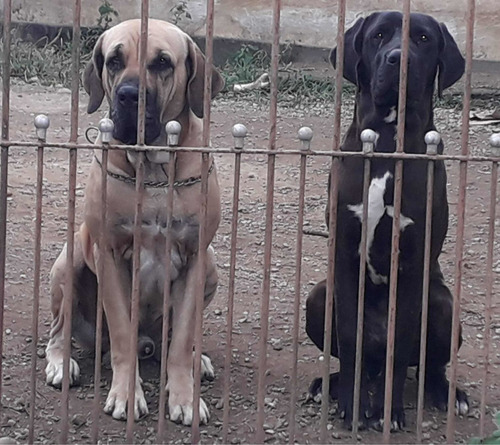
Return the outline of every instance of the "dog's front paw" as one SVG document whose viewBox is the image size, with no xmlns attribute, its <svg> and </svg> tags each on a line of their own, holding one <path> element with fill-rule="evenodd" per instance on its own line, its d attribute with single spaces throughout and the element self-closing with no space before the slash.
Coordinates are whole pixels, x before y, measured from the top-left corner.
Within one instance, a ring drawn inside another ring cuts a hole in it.
<svg viewBox="0 0 500 445">
<path fill-rule="evenodd" d="M 172 421 L 176 423 L 181 423 L 187 426 L 191 425 L 193 421 L 193 389 L 191 384 L 190 391 L 187 387 L 182 390 L 175 390 L 167 385 L 167 390 L 169 393 L 168 406 L 169 404 L 169 416 Z M 208 408 L 206 404 L 202 398 L 200 398 L 199 408 L 200 414 L 200 424 L 207 424 L 209 420 L 210 416 Z"/>
<path fill-rule="evenodd" d="M 348 430 L 352 430 L 353 420 L 353 409 L 352 396 L 348 396 L 347 399 L 342 397 L 341 390 L 339 396 L 338 408 L 340 415 L 343 420 L 343 426 Z M 371 418 L 373 414 L 368 402 L 368 395 L 362 390 L 361 399 L 359 407 L 358 428 L 359 430 L 363 430 L 367 428 L 371 422 Z"/>
<path fill-rule="evenodd" d="M 391 432 L 402 431 L 405 427 L 406 424 L 404 408 L 400 407 L 401 408 L 393 408 L 392 410 L 390 430 Z M 384 423 L 385 421 L 383 417 L 383 408 L 377 408 L 373 411 L 375 412 L 371 419 L 371 424 L 373 428 L 379 431 L 383 431 Z"/>
<path fill-rule="evenodd" d="M 449 382 L 442 374 L 437 376 L 429 375 L 426 378 L 426 389 L 431 399 L 432 405 L 441 411 L 447 411 L 448 407 Z M 462 389 L 456 388 L 455 415 L 466 415 L 469 410 L 469 404 L 467 395 Z"/>
<path fill-rule="evenodd" d="M 47 364 L 45 369 L 46 377 L 46 383 L 57 388 L 61 388 L 62 384 L 63 376 L 63 358 L 61 357 L 57 358 L 53 357 L 51 353 L 47 353 Z M 80 370 L 78 365 L 76 361 L 72 358 L 70 358 L 69 367 L 69 376 L 70 386 L 76 385 L 78 382 L 80 374 Z"/>
<path fill-rule="evenodd" d="M 104 409 L 105 413 L 112 415 L 113 418 L 119 420 L 126 420 L 127 416 L 128 386 L 128 381 L 121 385 L 113 385 L 108 395 Z M 136 421 L 140 419 L 143 416 L 148 414 L 148 409 L 144 394 L 141 386 L 140 381 L 136 381 L 134 411 L 134 417 Z"/>
</svg>

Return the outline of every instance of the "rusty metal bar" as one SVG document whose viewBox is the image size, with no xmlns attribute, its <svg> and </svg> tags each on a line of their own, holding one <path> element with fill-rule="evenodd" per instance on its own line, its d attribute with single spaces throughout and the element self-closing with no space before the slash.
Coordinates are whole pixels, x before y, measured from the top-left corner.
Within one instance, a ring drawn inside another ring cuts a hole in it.
<svg viewBox="0 0 500 445">
<path fill-rule="evenodd" d="M 201 372 L 202 339 L 203 329 L 203 305 L 206 276 L 206 256 L 207 240 L 206 231 L 208 196 L 208 173 L 210 158 L 209 153 L 203 152 L 201 156 L 201 205 L 199 217 L 199 236 L 198 265 L 200 274 L 196 291 L 194 350 L 194 370 L 193 374 L 194 382 L 193 404 L 192 443 L 198 443 L 200 439 L 199 423 L 200 419 Z M 214 12 L 214 0 L 207 0 L 207 8 L 205 50 L 204 90 L 203 103 L 203 124 L 202 145 L 208 147 L 210 143 L 210 124 L 211 106 L 212 86 L 213 52 Z"/>
<path fill-rule="evenodd" d="M 63 372 L 61 406 L 61 426 L 60 443 L 67 443 L 69 423 L 69 397 L 70 375 L 71 336 L 73 293 L 73 265 L 74 249 L 76 185 L 77 149 L 70 149 L 69 158 L 67 233 L 66 281 L 65 296 L 72 296 L 65 301 L 64 310 L 64 321 L 63 334 L 64 338 L 63 353 Z M 78 133 L 79 89 L 80 74 L 79 70 L 80 62 L 79 58 L 80 34 L 81 0 L 75 0 L 73 12 L 72 61 L 71 106 L 70 118 L 71 122 L 70 137 L 70 142 L 77 144 Z"/>
<path fill-rule="evenodd" d="M 310 150 L 307 156 L 336 157 L 344 158 L 351 157 L 364 157 L 386 159 L 425 160 L 431 160 L 479 162 L 499 162 L 500 156 L 492 155 L 475 155 L 469 154 L 465 155 L 441 154 L 432 155 L 411 153 L 383 152 L 376 152 L 369 154 L 364 154 L 361 152 L 320 150 Z M 178 147 L 156 146 L 134 146 L 134 150 L 141 152 L 159 152 L 163 151 L 176 152 L 212 153 L 223 154 L 234 154 L 238 152 L 234 147 Z M 285 156 L 296 155 L 300 156 L 301 151 L 296 149 L 283 149 L 272 151 L 262 148 L 249 148 L 240 150 L 240 154 Z M 52 148 L 86 150 L 95 148 L 94 144 L 70 143 L 53 143 L 47 142 L 44 148 Z M 36 143 L 28 141 L 10 141 L 8 142 L 0 142 L 0 147 L 30 147 L 37 148 Z M 109 145 L 108 150 L 127 150 L 131 146 L 121 145 Z"/>
<path fill-rule="evenodd" d="M 234 298 L 236 267 L 236 257 L 237 237 L 240 187 L 241 165 L 241 153 L 237 152 L 235 155 L 233 197 L 231 231 L 230 264 L 228 288 L 228 302 L 226 323 L 227 331 L 224 365 L 223 402 L 223 418 L 222 443 L 228 443 L 230 400 L 229 401 L 231 383 L 230 378 L 232 355 L 232 333 L 234 320 Z M 244 144 L 244 139 L 247 133 L 246 127 L 240 124 L 233 126 L 232 132 L 235 142 L 235 148 L 242 151 Z"/>
<path fill-rule="evenodd" d="M 365 296 L 366 270 L 367 254 L 368 210 L 371 163 L 370 158 L 364 158 L 363 184 L 362 201 L 362 217 L 360 247 L 360 266 L 359 270 L 357 319 L 356 338 L 356 349 L 355 370 L 353 400 L 353 411 L 352 440 L 357 441 L 358 428 L 359 424 L 361 384 L 363 353 L 364 310 Z M 374 151 L 374 147 L 377 137 L 376 133 L 370 129 L 364 129 L 360 136 L 363 146 L 363 153 L 370 153 Z M 360 414 L 364 416 L 365 412 Z"/>
<path fill-rule="evenodd" d="M 274 154 L 276 149 L 277 127 L 278 75 L 281 4 L 281 0 L 273 0 L 273 37 L 271 57 L 271 73 L 270 77 L 271 85 L 270 112 L 269 143 L 269 149 L 272 153 L 268 154 L 267 167 L 266 216 L 266 223 L 264 247 L 263 283 L 261 300 L 260 317 L 261 328 L 259 342 L 259 361 L 258 374 L 257 407 L 256 442 L 263 443 L 265 434 L 263 425 L 265 417 L 264 402 L 266 391 L 267 343 L 269 324 L 269 312 L 270 290 L 271 271 L 272 237 L 274 202 L 275 164 L 276 159 Z"/>
<path fill-rule="evenodd" d="M 295 420 L 297 396 L 298 356 L 298 346 L 300 323 L 300 305 L 302 262 L 303 228 L 305 200 L 306 174 L 307 164 L 307 155 L 313 135 L 313 131 L 308 127 L 302 127 L 299 131 L 298 136 L 302 144 L 301 148 L 303 152 L 300 158 L 299 198 L 298 203 L 297 237 L 296 242 L 295 277 L 295 288 L 293 316 L 292 348 L 293 352 L 292 357 L 291 385 L 290 400 L 289 431 L 289 444 L 295 443 Z"/>
<path fill-rule="evenodd" d="M 395 348 L 396 324 L 396 312 L 399 258 L 400 221 L 403 174 L 403 162 L 400 158 L 395 164 L 394 183 L 394 213 L 392 227 L 391 258 L 388 313 L 387 341 L 385 371 L 384 412 L 383 437 L 384 443 L 389 443 L 392 421 L 392 407 Z M 399 154 L 404 152 L 407 82 L 409 46 L 410 16 L 411 0 L 405 0 L 403 6 L 402 39 L 402 47 L 399 78 L 398 113 L 396 150 Z"/>
<path fill-rule="evenodd" d="M 105 262 L 106 264 L 107 253 L 103 253 L 99 264 L 98 285 L 96 307 L 96 325 L 95 348 L 94 379 L 94 398 L 92 412 L 91 442 L 97 444 L 98 440 L 99 424 L 99 417 L 101 409 L 100 399 L 101 389 L 102 340 L 103 314 L 103 294 L 105 287 L 106 271 Z M 109 248 L 107 241 L 106 231 L 107 213 L 107 191 L 108 147 L 109 143 L 112 138 L 113 129 L 114 125 L 112 119 L 102 119 L 99 123 L 99 129 L 101 137 L 101 214 L 99 240 L 99 247 L 102 252 L 107 252 Z"/>
<path fill-rule="evenodd" d="M 417 442 L 422 444 L 423 436 L 423 417 L 425 388 L 426 362 L 428 315 L 430 264 L 432 220 L 432 211 L 434 184 L 434 171 L 435 165 L 434 161 L 429 160 L 427 166 L 426 209 L 424 243 L 424 258 L 421 319 L 421 328 L 420 343 L 418 381 L 417 410 Z M 436 131 L 430 131 L 425 136 L 425 142 L 427 145 L 427 154 L 433 154 L 437 153 L 440 136 Z"/>
<path fill-rule="evenodd" d="M 35 412 L 36 398 L 36 377 L 37 357 L 38 335 L 39 306 L 40 294 L 40 275 L 41 241 L 42 210 L 43 190 L 43 171 L 44 141 L 46 138 L 46 131 L 49 125 L 49 118 L 44 115 L 38 115 L 35 119 L 35 123 L 39 143 L 39 147 L 37 151 L 37 170 L 36 193 L 35 228 L 34 253 L 34 267 L 33 300 L 31 334 L 31 348 L 30 391 L 29 414 L 28 443 L 34 443 Z"/>
<path fill-rule="evenodd" d="M 142 239 L 142 221 L 144 190 L 144 154 L 139 152 L 136 170 L 136 182 L 135 193 L 136 197 L 133 242 L 132 271 L 132 290 L 131 313 L 131 329 L 130 338 L 129 361 L 130 373 L 128 385 L 128 389 L 126 439 L 127 443 L 133 443 L 134 431 L 134 418 L 135 396 L 136 374 L 138 370 L 137 345 L 138 339 L 139 312 L 140 294 L 140 255 Z"/>
<path fill-rule="evenodd" d="M 12 10 L 11 5 L 11 0 L 4 0 L 3 7 L 3 52 L 2 111 L 1 137 L 2 143 L 0 158 L 1 158 L 0 173 L 0 281 L 0 409 L 3 414 L 3 405 L 2 401 L 3 389 L 3 353 L 4 317 L 5 293 L 6 242 L 8 180 L 9 132 L 10 94 L 10 77 L 11 15 Z"/>
<path fill-rule="evenodd" d="M 490 351 L 491 332 L 493 285 L 494 280 L 493 273 L 494 251 L 496 210 L 498 179 L 498 162 L 492 162 L 490 193 L 490 210 L 488 228 L 488 239 L 486 269 L 486 287 L 485 310 L 485 330 L 483 340 L 483 358 L 484 364 L 482 380 L 480 407 L 480 415 L 479 436 L 482 440 L 485 436 L 486 404 L 488 382 Z M 492 151 L 500 152 L 500 134 L 494 133 L 490 138 L 490 142 Z"/>
<path fill-rule="evenodd" d="M 327 274 L 324 329 L 324 361 L 322 371 L 321 431 L 321 441 L 324 443 L 328 442 L 327 438 L 328 432 L 327 428 L 329 401 L 329 382 L 331 339 L 334 293 L 336 230 L 338 195 L 338 176 L 340 157 L 333 157 L 330 170 L 329 211 L 329 226 Z M 339 0 L 337 14 L 337 32 L 336 41 L 337 51 L 334 104 L 335 110 L 333 126 L 333 152 L 340 155 L 340 140 L 343 74 L 344 58 L 344 40 L 346 8 L 346 0 Z"/>
<path fill-rule="evenodd" d="M 208 200 L 208 166 L 209 158 L 208 154 L 203 154 L 201 168 L 201 205 L 199 223 L 199 244 L 198 259 L 199 277 L 195 294 L 196 298 L 195 311 L 194 360 L 194 370 L 193 374 L 194 382 L 193 405 L 192 438 L 192 443 L 199 443 L 200 439 L 200 433 L 199 429 L 200 415 L 201 375 L 201 368 L 203 308 L 204 292 L 206 277 L 206 251 L 209 243 L 206 234 L 206 228 Z"/>
<path fill-rule="evenodd" d="M 128 385 L 128 389 L 126 439 L 128 443 L 133 443 L 134 431 L 135 390 L 137 377 L 136 373 L 139 372 L 137 352 L 140 299 L 140 272 L 141 260 L 140 256 L 142 243 L 142 221 L 144 190 L 144 177 L 145 173 L 144 162 L 144 152 L 137 152 L 135 197 L 136 196 L 133 239 L 132 278 L 131 327 L 129 358 L 130 375 Z M 145 133 L 146 83 L 146 70 L 149 15 L 149 0 L 141 0 L 141 27 L 139 47 L 139 84 L 138 107 L 137 136 L 137 146 L 143 146 L 145 142 Z"/>
<path fill-rule="evenodd" d="M 207 148 L 210 144 L 210 128 L 211 108 L 212 86 L 213 58 L 213 47 L 214 25 L 214 0 L 207 0 L 206 32 L 205 39 L 205 58 L 204 81 L 203 110 L 203 140 L 202 145 Z"/>
<path fill-rule="evenodd" d="M 455 439 L 455 415 L 456 387 L 460 326 L 460 317 L 462 282 L 465 218 L 466 193 L 468 161 L 461 161 L 459 168 L 459 192 L 457 210 L 457 222 L 455 254 L 454 295 L 453 306 L 451 352 L 451 359 L 449 373 L 449 388 L 446 438 L 447 443 L 453 443 Z M 466 49 L 463 104 L 461 134 L 461 155 L 468 155 L 469 131 L 469 117 L 471 105 L 471 97 L 472 67 L 475 9 L 475 0 L 468 0 L 468 6 L 466 20 Z"/>
<path fill-rule="evenodd" d="M 174 193 L 173 185 L 167 189 L 166 204 L 166 214 L 167 218 L 166 223 L 165 248 L 165 270 L 163 296 L 162 342 L 161 349 L 160 374 L 159 409 L 158 419 L 157 440 L 158 443 L 165 443 L 166 407 L 167 399 L 166 394 L 167 372 L 168 343 L 170 323 L 171 272 L 171 260 L 172 238 L 171 234 L 173 209 Z M 181 131 L 181 125 L 176 121 L 171 121 L 166 124 L 167 143 L 171 146 L 178 146 L 179 138 Z M 176 153 L 170 153 L 168 164 L 168 179 L 172 184 L 175 179 Z"/>
</svg>

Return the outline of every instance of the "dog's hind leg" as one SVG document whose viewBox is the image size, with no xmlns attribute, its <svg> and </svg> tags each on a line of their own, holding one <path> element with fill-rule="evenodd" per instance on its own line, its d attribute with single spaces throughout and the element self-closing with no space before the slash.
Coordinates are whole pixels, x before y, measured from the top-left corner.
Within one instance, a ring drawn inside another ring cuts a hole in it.
<svg viewBox="0 0 500 445">
<path fill-rule="evenodd" d="M 445 282 L 438 264 L 432 270 L 430 280 L 427 354 L 426 367 L 426 390 L 434 406 L 443 411 L 447 410 L 449 384 L 445 373 L 447 364 L 450 360 L 450 352 L 452 321 L 453 297 Z M 457 414 L 464 415 L 469 411 L 469 404 L 466 393 L 457 387 L 456 394 L 456 404 L 455 409 Z M 462 342 L 461 329 L 460 330 L 460 346 Z"/>
<path fill-rule="evenodd" d="M 315 285 L 309 294 L 306 303 L 306 331 L 309 337 L 320 350 L 324 352 L 324 322 L 325 310 L 326 288 L 326 279 Z M 308 389 L 307 400 L 313 400 L 318 403 L 321 401 L 322 389 L 322 377 L 314 379 Z M 329 392 L 332 399 L 338 399 L 338 383 L 339 373 L 332 373 L 330 376 Z M 335 318 L 333 316 L 331 351 L 331 355 L 338 357 Z"/>
<path fill-rule="evenodd" d="M 64 310 L 69 298 L 71 298 L 71 293 L 67 296 L 66 283 L 66 266 L 67 246 L 65 245 L 53 266 L 50 273 L 51 308 L 53 319 L 49 336 L 49 341 L 46 348 L 46 356 L 47 364 L 45 370 L 47 384 L 57 387 L 61 387 L 63 378 L 64 336 L 64 329 L 65 321 Z M 69 370 L 69 377 L 70 385 L 74 385 L 78 382 L 80 371 L 79 367 L 76 361 L 70 357 Z M 76 267 L 80 266 L 84 267 L 83 257 L 81 255 L 81 249 L 76 248 L 74 257 Z M 77 248 L 78 237 L 75 237 L 75 244 Z"/>
</svg>

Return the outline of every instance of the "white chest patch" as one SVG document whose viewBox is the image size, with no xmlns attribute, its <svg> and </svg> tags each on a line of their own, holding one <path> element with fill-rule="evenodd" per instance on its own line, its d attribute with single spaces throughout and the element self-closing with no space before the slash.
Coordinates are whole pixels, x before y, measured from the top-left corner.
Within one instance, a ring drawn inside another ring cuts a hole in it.
<svg viewBox="0 0 500 445">
<path fill-rule="evenodd" d="M 389 113 L 384 119 L 385 122 L 387 123 L 391 123 L 395 121 L 397 116 L 397 112 L 395 107 L 393 106 L 392 106 Z"/>
<path fill-rule="evenodd" d="M 370 260 L 370 252 L 374 239 L 376 228 L 385 213 L 392 218 L 394 215 L 394 207 L 385 205 L 384 200 L 384 196 L 387 184 L 387 180 L 393 176 L 390 172 L 386 172 L 382 178 L 373 178 L 369 186 L 368 199 L 367 224 L 367 234 L 366 257 L 368 272 L 371 279 L 374 284 L 388 283 L 388 277 L 377 273 Z M 363 209 L 363 203 L 355 205 L 348 205 L 348 209 L 352 211 L 359 219 L 362 223 Z M 400 217 L 400 230 L 403 231 L 409 225 L 415 223 L 412 219 L 401 214 Z M 361 244 L 358 251 L 361 255 Z"/>
</svg>

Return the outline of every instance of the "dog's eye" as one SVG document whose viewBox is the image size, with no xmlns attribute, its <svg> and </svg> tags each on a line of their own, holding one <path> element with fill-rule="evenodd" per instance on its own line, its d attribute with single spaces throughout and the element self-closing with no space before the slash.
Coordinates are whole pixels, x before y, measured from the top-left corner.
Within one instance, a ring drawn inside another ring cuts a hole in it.
<svg viewBox="0 0 500 445">
<path fill-rule="evenodd" d="M 159 72 L 160 71 L 166 71 L 172 68 L 173 68 L 172 62 L 171 61 L 169 57 L 165 56 L 159 56 L 153 61 L 149 67 L 150 70 Z"/>
<path fill-rule="evenodd" d="M 420 41 L 422 42 L 426 42 L 428 41 L 428 37 L 424 34 L 422 34 L 419 38 Z"/>
<path fill-rule="evenodd" d="M 381 32 L 377 32 L 379 33 L 375 34 L 374 38 L 379 40 L 383 39 L 383 34 Z"/>
<path fill-rule="evenodd" d="M 122 60 L 117 56 L 115 56 L 111 58 L 106 62 L 107 69 L 112 72 L 116 72 L 120 71 L 123 67 L 123 65 Z"/>
</svg>

